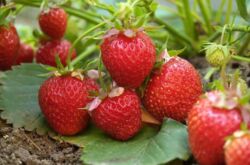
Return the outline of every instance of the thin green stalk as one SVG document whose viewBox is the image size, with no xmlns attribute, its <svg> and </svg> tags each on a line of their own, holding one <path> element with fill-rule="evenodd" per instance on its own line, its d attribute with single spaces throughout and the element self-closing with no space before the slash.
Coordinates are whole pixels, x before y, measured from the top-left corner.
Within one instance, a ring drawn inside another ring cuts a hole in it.
<svg viewBox="0 0 250 165">
<path fill-rule="evenodd" d="M 106 23 L 107 22 L 102 22 L 90 28 L 80 35 L 73 43 L 69 51 L 69 53 L 67 61 L 68 66 L 71 70 L 73 67 L 71 61 L 71 57 L 74 49 L 77 44 L 86 36 L 90 33 L 99 28 L 105 25 Z"/>
<path fill-rule="evenodd" d="M 243 53 L 248 46 L 250 41 L 250 35 L 249 33 L 246 39 L 243 43 L 239 50 L 239 53 L 240 55 L 243 54 Z"/>
<path fill-rule="evenodd" d="M 211 0 L 206 0 L 207 3 L 206 4 L 208 7 L 208 11 L 207 9 L 208 13 L 208 14 L 211 18 L 212 14 L 212 4 Z"/>
<path fill-rule="evenodd" d="M 212 31 L 212 27 L 211 25 L 209 12 L 206 6 L 207 5 L 205 5 L 203 0 L 198 0 L 198 2 L 200 9 L 202 15 L 208 32 L 210 35 Z"/>
<path fill-rule="evenodd" d="M 249 25 L 243 26 L 245 25 L 241 25 L 237 26 L 232 26 L 227 28 L 227 30 L 236 31 L 244 32 L 249 33 L 250 31 L 250 26 Z"/>
<path fill-rule="evenodd" d="M 244 57 L 237 55 L 233 55 L 232 57 L 233 59 L 238 61 L 249 62 L 250 64 L 250 58 Z"/>
<path fill-rule="evenodd" d="M 97 19 L 92 16 L 86 11 L 73 8 L 65 6 L 63 6 L 61 7 L 65 9 L 64 10 L 70 14 L 86 20 L 95 24 L 98 23 L 102 22 L 101 21 Z M 12 1 L 16 3 L 16 4 L 20 4 L 33 7 L 37 7 L 39 8 L 41 4 L 40 2 L 34 2 L 27 0 L 14 0 Z"/>
<path fill-rule="evenodd" d="M 226 0 L 221 0 L 221 2 L 216 14 L 215 19 L 216 22 L 221 22 L 222 15 L 224 8 L 224 7 Z"/>
<path fill-rule="evenodd" d="M 190 40 L 190 38 L 183 34 L 179 32 L 170 25 L 167 23 L 163 21 L 161 20 L 163 19 L 156 18 L 154 19 L 157 24 L 164 25 L 164 28 L 171 34 L 176 38 L 193 47 L 192 40 Z"/>
<path fill-rule="evenodd" d="M 89 47 L 85 50 L 85 51 L 74 59 L 71 63 L 72 66 L 76 65 L 78 62 L 84 59 L 90 55 L 97 50 L 98 50 L 98 47 L 94 45 Z"/>
<path fill-rule="evenodd" d="M 207 40 L 210 42 L 214 42 L 217 38 L 218 39 L 221 34 L 221 31 L 217 31 L 211 35 Z"/>
<path fill-rule="evenodd" d="M 185 17 L 185 19 L 183 19 L 185 24 L 185 28 L 188 35 L 194 39 L 197 39 L 197 36 L 195 32 L 195 26 L 193 18 L 190 7 L 189 0 L 182 0 L 183 4 L 183 13 Z"/>
<path fill-rule="evenodd" d="M 70 7 L 62 6 L 66 12 L 70 14 L 78 17 L 81 18 L 85 19 L 87 21 L 91 22 L 95 24 L 102 22 L 101 20 L 95 18 L 86 12 L 87 11 L 75 9 Z"/>
<path fill-rule="evenodd" d="M 228 4 L 226 12 L 225 23 L 226 24 L 227 24 L 231 21 L 230 20 L 232 9 L 232 5 L 233 1 L 232 0 L 228 0 Z"/>
<path fill-rule="evenodd" d="M 231 32 L 237 31 L 241 32 L 250 33 L 250 26 L 246 26 L 243 25 L 239 26 L 227 26 L 226 31 L 233 31 Z M 217 31 L 208 38 L 208 41 L 212 42 L 216 40 L 221 34 L 222 32 L 223 31 L 219 30 Z"/>
</svg>

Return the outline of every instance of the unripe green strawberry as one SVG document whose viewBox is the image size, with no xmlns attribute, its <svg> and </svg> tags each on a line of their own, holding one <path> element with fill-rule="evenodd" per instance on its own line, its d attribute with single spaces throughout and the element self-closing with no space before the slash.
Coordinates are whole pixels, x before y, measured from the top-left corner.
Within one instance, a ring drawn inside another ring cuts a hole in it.
<svg viewBox="0 0 250 165">
<path fill-rule="evenodd" d="M 210 44 L 205 48 L 206 50 L 206 59 L 211 66 L 215 67 L 219 67 L 223 65 L 229 61 L 230 57 L 230 55 L 229 50 L 227 46 L 220 45 L 213 43 L 211 44 Z"/>
</svg>

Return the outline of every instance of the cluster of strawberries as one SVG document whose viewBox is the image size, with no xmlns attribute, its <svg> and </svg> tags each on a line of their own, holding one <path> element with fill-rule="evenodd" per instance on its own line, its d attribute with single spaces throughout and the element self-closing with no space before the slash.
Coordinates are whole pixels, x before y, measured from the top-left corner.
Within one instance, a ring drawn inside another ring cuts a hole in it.
<svg viewBox="0 0 250 165">
<path fill-rule="evenodd" d="M 21 43 L 18 35 L 16 29 L 12 23 L 7 24 L 9 25 L 3 24 L 5 25 L 0 25 L 0 70 L 2 70 L 2 71 L 11 69 L 11 66 L 15 65 L 19 65 L 21 63 L 27 62 L 31 62 L 33 61 L 34 53 L 33 49 L 29 46 L 23 43 Z"/>
<path fill-rule="evenodd" d="M 41 109 L 51 127 L 57 132 L 63 135 L 73 135 L 83 131 L 86 127 L 90 116 L 95 125 L 115 139 L 122 140 L 127 140 L 135 135 L 142 128 L 142 104 L 148 112 L 154 116 L 157 120 L 162 121 L 166 116 L 182 122 L 186 119 L 189 111 L 202 93 L 202 86 L 200 78 L 196 70 L 190 63 L 183 59 L 178 57 L 168 57 L 166 53 L 161 55 L 161 60 L 166 62 L 158 69 L 153 69 L 156 61 L 156 49 L 150 37 L 142 30 L 120 30 L 112 29 L 107 32 L 101 45 L 101 54 L 102 60 L 107 70 L 114 81 L 116 85 L 112 85 L 109 90 L 104 92 L 97 84 L 95 80 L 91 79 L 92 76 L 83 75 L 77 71 L 70 72 L 66 74 L 54 76 L 45 81 L 42 85 L 39 92 L 39 101 Z M 150 79 L 148 83 L 143 97 L 139 97 L 135 90 L 142 85 L 146 77 Z M 49 25 L 49 21 L 44 21 L 40 16 L 40 22 L 46 22 L 47 28 Z M 53 27 L 53 34 L 58 28 L 54 22 Z M 47 35 L 50 35 L 48 31 L 43 30 L 42 25 L 41 28 Z M 46 56 L 48 59 L 51 54 L 47 52 Z M 51 9 L 52 11 L 63 9 Z M 63 61 L 64 56 L 59 58 Z"/>
<path fill-rule="evenodd" d="M 73 135 L 85 131 L 90 118 L 96 126 L 115 139 L 124 141 L 129 139 L 136 135 L 140 130 L 142 126 L 142 115 L 144 107 L 157 121 L 162 122 L 164 118 L 171 118 L 181 122 L 187 121 L 190 147 L 194 156 L 201 165 L 211 165 L 222 164 L 226 161 L 228 165 L 244 164 L 250 164 L 249 160 L 250 135 L 248 131 L 238 131 L 245 120 L 246 109 L 240 106 L 238 102 L 235 102 L 238 98 L 226 92 L 213 91 L 206 93 L 202 98 L 202 84 L 199 75 L 193 66 L 187 61 L 179 57 L 169 57 L 166 50 L 160 57 L 160 61 L 163 63 L 160 67 L 154 68 L 156 61 L 156 48 L 149 36 L 142 29 L 124 30 L 120 30 L 112 29 L 103 37 L 103 41 L 100 47 L 102 61 L 108 72 L 115 83 L 106 91 L 100 88 L 97 82 L 93 77 L 97 78 L 103 75 L 99 72 L 93 72 L 97 75 L 84 74 L 78 70 L 72 71 L 62 74 L 58 72 L 53 76 L 46 80 L 41 86 L 39 92 L 39 104 L 43 113 L 49 124 L 56 132 L 62 135 Z M 66 30 L 67 20 L 67 15 L 63 9 L 59 8 L 52 8 L 48 11 L 40 13 L 39 22 L 41 29 L 50 39 L 40 40 L 40 46 L 36 54 L 36 61 L 47 65 L 56 66 L 55 56 L 58 55 L 63 65 L 66 66 L 68 57 L 75 58 L 76 54 L 75 50 L 70 54 L 71 44 L 67 41 L 62 39 Z M 33 60 L 33 50 L 23 44 L 19 45 L 19 38 L 13 25 L 10 23 L 8 27 L 0 27 L 0 54 L 1 58 L 0 65 L 1 70 L 9 69 L 12 65 L 29 60 Z M 142 84 L 146 84 L 143 96 L 139 95 L 136 91 Z M 224 139 L 231 135 L 228 142 Z"/>
<path fill-rule="evenodd" d="M 39 18 L 39 24 L 41 29 L 49 38 L 50 39 L 46 38 L 41 39 L 39 48 L 38 49 L 36 55 L 36 61 L 43 64 L 53 66 L 57 66 L 55 59 L 56 56 L 59 56 L 61 63 L 66 67 L 66 63 L 69 52 L 72 60 L 76 57 L 76 51 L 74 50 L 70 53 L 71 44 L 70 42 L 64 39 L 63 38 L 64 35 L 67 27 L 67 13 L 61 8 L 52 8 L 49 10 L 44 10 L 40 13 Z"/>
<path fill-rule="evenodd" d="M 246 164 L 250 164 L 248 157 L 250 153 L 247 149 L 250 145 L 250 136 L 247 131 L 239 133 L 235 132 L 239 130 L 244 118 L 242 109 L 231 94 L 216 91 L 208 92 L 202 98 L 202 84 L 199 75 L 193 66 L 185 60 L 179 57 L 171 57 L 167 56 L 167 52 L 163 52 L 160 60 L 164 61 L 161 67 L 156 69 L 154 67 L 156 60 L 156 51 L 153 43 L 149 36 L 142 30 L 126 30 L 120 31 L 112 28 L 104 37 L 101 47 L 102 60 L 112 79 L 116 82 L 108 92 L 104 92 L 93 79 L 76 71 L 70 73 L 65 75 L 58 75 L 50 78 L 44 82 L 39 91 L 39 101 L 41 109 L 51 127 L 57 132 L 63 135 L 73 135 L 85 130 L 90 117 L 95 125 L 113 138 L 122 141 L 132 138 L 142 127 L 142 112 L 143 107 L 155 118 L 161 122 L 166 117 L 174 119 L 181 122 L 187 121 L 189 136 L 189 142 L 192 152 L 197 160 L 201 165 L 222 164 L 226 161 L 228 165 L 234 165 L 241 161 Z M 149 77 L 143 96 L 139 97 L 135 90 L 142 85 L 146 77 Z M 225 139 L 234 133 L 230 140 L 225 146 Z M 97 76 L 102 76 L 99 72 Z"/>
<path fill-rule="evenodd" d="M 33 62 L 34 57 L 35 57 L 37 63 L 41 63 L 47 65 L 56 66 L 55 58 L 57 54 L 60 58 L 63 65 L 65 66 L 71 45 L 71 43 L 64 39 L 62 39 L 64 35 L 67 25 L 67 14 L 63 9 L 59 8 L 53 8 L 50 10 L 41 12 L 39 16 L 39 23 L 41 30 L 49 37 L 45 37 L 40 40 L 40 44 L 35 56 L 34 56 L 34 52 L 32 48 L 26 44 L 21 43 L 15 27 L 11 22 L 7 25 L 0 25 L 0 70 L 9 70 L 14 65 L 18 65 L 22 63 L 26 63 Z M 71 60 L 76 57 L 76 51 L 73 49 L 71 56 Z"/>
</svg>

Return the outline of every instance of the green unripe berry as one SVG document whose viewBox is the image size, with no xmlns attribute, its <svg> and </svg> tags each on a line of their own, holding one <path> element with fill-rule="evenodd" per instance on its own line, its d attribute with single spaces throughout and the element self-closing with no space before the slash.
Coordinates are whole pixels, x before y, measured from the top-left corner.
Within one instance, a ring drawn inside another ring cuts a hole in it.
<svg viewBox="0 0 250 165">
<path fill-rule="evenodd" d="M 219 67 L 227 63 L 230 59 L 230 55 L 229 50 L 227 46 L 219 45 L 213 43 L 206 47 L 206 59 L 211 66 L 215 67 Z"/>
</svg>

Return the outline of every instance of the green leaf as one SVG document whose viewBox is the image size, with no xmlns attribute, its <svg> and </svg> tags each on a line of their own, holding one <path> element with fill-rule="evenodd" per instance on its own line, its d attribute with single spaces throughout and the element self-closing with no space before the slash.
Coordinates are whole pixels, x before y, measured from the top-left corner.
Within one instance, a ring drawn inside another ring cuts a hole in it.
<svg viewBox="0 0 250 165">
<path fill-rule="evenodd" d="M 247 7 L 247 2 L 246 1 L 248 0 L 236 0 L 237 6 L 240 14 L 242 18 L 243 18 L 247 21 L 249 22 L 250 20 L 250 15 L 248 14 Z"/>
<path fill-rule="evenodd" d="M 149 14 L 145 14 L 142 16 L 138 17 L 136 22 L 134 23 L 134 27 L 138 28 L 143 26 L 149 17 L 151 13 L 147 13 Z"/>
<path fill-rule="evenodd" d="M 16 128 L 24 127 L 26 130 L 31 131 L 35 130 L 39 134 L 44 134 L 51 131 L 43 117 L 38 104 L 37 97 L 38 92 L 40 85 L 47 78 L 36 76 L 47 72 L 40 65 L 34 64 L 27 64 L 19 66 L 15 66 L 12 71 L 8 71 L 4 73 L 1 77 L 1 82 L 2 86 L 0 88 L 1 93 L 0 98 L 0 106 L 3 110 L 1 114 L 1 118 L 7 120 L 7 123 L 11 123 Z"/>
<path fill-rule="evenodd" d="M 186 47 L 183 48 L 178 50 L 172 50 L 168 51 L 168 54 L 172 57 L 173 56 L 177 56 L 185 51 Z"/>
<path fill-rule="evenodd" d="M 173 120 L 165 120 L 160 131 L 157 134 L 157 130 L 151 127 L 146 127 L 133 139 L 127 142 L 121 142 L 113 140 L 100 133 L 96 136 L 92 136 L 92 141 L 85 144 L 85 146 L 82 157 L 83 162 L 87 164 L 97 165 L 98 164 L 121 165 L 155 165 L 167 163 L 177 158 L 179 159 L 186 160 L 189 158 L 190 154 L 187 141 L 187 133 L 186 126 L 180 123 Z M 86 139 L 78 139 L 78 141 L 83 141 L 84 143 Z"/>
</svg>

